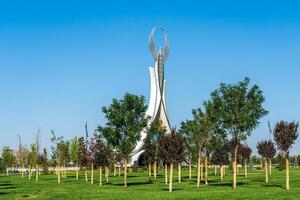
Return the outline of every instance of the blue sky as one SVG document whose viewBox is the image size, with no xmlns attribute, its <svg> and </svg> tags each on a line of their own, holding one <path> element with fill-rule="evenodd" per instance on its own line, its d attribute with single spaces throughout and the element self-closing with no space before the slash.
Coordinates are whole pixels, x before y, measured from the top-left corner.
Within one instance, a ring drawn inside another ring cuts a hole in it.
<svg viewBox="0 0 300 200">
<path fill-rule="evenodd" d="M 17 134 L 22 135 L 22 142 L 28 144 L 34 142 L 37 129 L 41 129 L 42 142 L 48 149 L 50 145 L 50 128 L 54 129 L 58 135 L 62 135 L 66 138 L 84 135 L 84 122 L 88 121 L 90 133 L 97 125 L 105 123 L 101 107 L 110 103 L 113 98 L 119 98 L 127 91 L 145 96 L 148 102 L 150 88 L 148 67 L 154 64 L 147 45 L 149 33 L 153 26 L 161 26 L 165 28 L 170 42 L 170 53 L 165 70 L 167 82 L 167 101 L 171 124 L 178 127 L 181 121 L 191 117 L 191 109 L 201 106 L 202 102 L 208 98 L 211 91 L 219 86 L 219 82 L 232 83 L 242 80 L 246 76 L 251 77 L 251 82 L 259 85 L 264 92 L 266 99 L 264 106 L 270 111 L 269 115 L 262 120 L 260 126 L 246 142 L 254 148 L 258 140 L 269 138 L 267 123 L 268 119 L 273 126 L 277 120 L 299 120 L 300 103 L 300 56 L 300 3 L 296 1 L 187 1 L 109 1 L 105 3 L 98 1 L 55 1 L 1 1 L 0 14 L 0 149 L 5 145 L 16 147 L 18 143 Z M 300 154 L 299 139 L 291 152 Z M 158 34 L 157 43 L 162 42 Z"/>
</svg>

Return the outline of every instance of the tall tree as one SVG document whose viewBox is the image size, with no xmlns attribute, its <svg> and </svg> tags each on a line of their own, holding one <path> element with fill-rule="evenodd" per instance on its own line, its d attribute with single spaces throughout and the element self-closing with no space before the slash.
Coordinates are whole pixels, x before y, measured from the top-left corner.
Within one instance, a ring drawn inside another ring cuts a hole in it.
<svg viewBox="0 0 300 200">
<path fill-rule="evenodd" d="M 148 119 L 146 116 L 146 111 L 147 107 L 145 104 L 145 98 L 142 96 L 137 96 L 132 94 L 126 93 L 122 99 L 118 100 L 114 99 L 109 107 L 103 107 L 102 110 L 105 115 L 107 122 L 104 127 L 99 126 L 98 130 L 105 138 L 109 145 L 115 148 L 119 152 L 120 152 L 124 160 L 124 167 L 125 165 L 124 174 L 124 186 L 127 187 L 127 169 L 128 161 L 131 157 L 131 155 L 137 143 L 140 139 L 140 134 L 143 129 L 147 127 Z"/>
<path fill-rule="evenodd" d="M 172 129 L 172 130 L 171 134 L 166 134 L 161 136 L 158 142 L 159 144 L 159 148 L 158 152 L 160 157 L 164 158 L 165 162 L 169 164 L 170 169 L 169 182 L 169 192 L 172 192 L 173 176 L 173 168 L 174 164 L 177 164 L 182 162 L 185 158 L 185 156 L 186 150 L 184 141 L 180 134 L 177 133 L 175 129 Z"/>
<path fill-rule="evenodd" d="M 286 188 L 288 191 L 289 187 L 289 153 L 292 146 L 295 142 L 298 137 L 298 128 L 299 124 L 293 121 L 293 122 L 280 121 L 275 125 L 274 134 L 274 139 L 276 143 L 278 148 L 281 152 L 283 156 L 285 159 L 286 181 Z"/>
<path fill-rule="evenodd" d="M 220 88 L 216 90 L 211 93 L 211 100 L 215 113 L 219 113 L 218 117 L 221 124 L 227 135 L 230 135 L 233 140 L 246 140 L 248 136 L 250 136 L 252 131 L 259 125 L 260 119 L 268 113 L 268 111 L 264 109 L 262 105 L 265 99 L 260 88 L 256 85 L 250 88 L 249 87 L 249 78 L 245 78 L 244 80 L 235 84 L 227 84 L 221 83 Z M 232 179 L 233 184 L 233 188 L 236 189 L 236 176 L 237 174 L 236 169 L 238 149 L 238 146 L 234 146 L 233 163 L 233 175 Z"/>
</svg>

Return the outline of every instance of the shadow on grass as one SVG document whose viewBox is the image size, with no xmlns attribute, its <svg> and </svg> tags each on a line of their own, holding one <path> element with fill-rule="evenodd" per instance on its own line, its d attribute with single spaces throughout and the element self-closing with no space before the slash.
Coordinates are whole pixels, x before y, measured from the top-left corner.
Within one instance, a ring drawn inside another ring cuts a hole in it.
<svg viewBox="0 0 300 200">
<path fill-rule="evenodd" d="M 272 188 L 270 187 L 275 187 L 280 188 L 285 190 L 286 188 L 284 186 L 273 184 L 267 184 L 263 187 Z"/>
<path fill-rule="evenodd" d="M 14 184 L 9 183 L 0 183 L 0 187 L 5 186 L 10 186 Z"/>
<path fill-rule="evenodd" d="M 184 189 L 177 188 L 173 188 L 172 191 L 179 191 Z M 164 188 L 160 190 L 164 191 L 169 191 L 169 189 L 167 188 Z"/>
<path fill-rule="evenodd" d="M 148 185 L 153 183 L 149 183 L 148 181 L 146 182 L 128 182 L 127 185 L 128 186 L 143 185 Z M 123 183 L 114 183 L 110 185 L 114 186 L 122 186 L 125 184 Z"/>
<path fill-rule="evenodd" d="M 14 186 L 7 186 L 3 187 L 0 187 L 0 189 L 16 189 L 18 187 Z"/>
<path fill-rule="evenodd" d="M 0 192 L 0 195 L 7 195 L 9 193 L 5 192 Z"/>
<path fill-rule="evenodd" d="M 210 186 L 214 187 L 216 186 L 225 187 L 232 187 L 232 183 L 230 182 L 219 182 L 217 183 L 212 183 L 208 184 L 209 188 Z M 247 184 L 243 182 L 238 182 L 237 185 L 237 187 L 240 186 Z"/>
</svg>

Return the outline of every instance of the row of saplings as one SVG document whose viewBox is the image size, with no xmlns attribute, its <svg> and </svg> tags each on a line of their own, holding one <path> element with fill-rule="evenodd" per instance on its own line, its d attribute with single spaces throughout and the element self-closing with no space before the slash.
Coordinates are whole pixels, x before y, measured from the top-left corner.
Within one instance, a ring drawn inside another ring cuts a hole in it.
<svg viewBox="0 0 300 200">
<path fill-rule="evenodd" d="M 169 191 L 172 191 L 173 175 L 173 171 L 174 165 L 177 165 L 178 175 L 178 182 L 181 183 L 181 164 L 189 162 L 189 179 L 192 179 L 193 155 L 188 156 L 187 143 L 182 135 L 173 129 L 171 134 L 164 134 L 165 130 L 161 125 L 161 121 L 157 121 L 151 125 L 146 138 L 144 140 L 143 153 L 148 169 L 149 181 L 152 182 L 152 172 L 151 167 L 153 164 L 153 176 L 155 180 L 157 176 L 157 166 L 163 163 L 165 175 L 165 183 L 169 185 Z M 109 167 L 113 161 L 115 163 L 113 171 L 114 176 L 121 175 L 121 164 L 122 160 L 119 154 L 112 150 L 100 136 L 95 134 L 88 145 L 88 149 L 84 148 L 86 160 L 85 164 L 89 166 L 91 172 L 90 177 L 90 183 L 94 184 L 94 167 L 99 169 L 99 185 L 102 186 L 102 175 L 103 171 L 106 182 L 108 182 L 109 174 Z M 233 155 L 230 150 L 236 141 L 229 141 L 227 145 L 211 148 L 211 153 L 206 150 L 200 152 L 197 167 L 197 186 L 200 186 L 200 180 L 204 179 L 206 186 L 208 183 L 208 161 L 210 162 L 210 166 L 214 166 L 216 175 L 217 165 L 220 170 L 220 177 L 222 182 L 225 174 L 225 167 L 229 164 L 229 158 Z M 288 143 L 292 144 L 297 137 L 297 123 L 292 123 L 281 122 L 276 125 L 274 132 L 274 138 L 280 149 L 287 149 Z M 264 158 L 265 174 L 265 180 L 268 184 L 268 176 L 271 175 L 271 159 L 276 155 L 276 149 L 274 143 L 270 140 L 264 140 L 257 144 L 258 153 Z M 238 156 L 237 160 L 244 163 L 244 174 L 247 178 L 247 163 L 252 152 L 251 148 L 240 143 L 238 145 Z M 61 178 L 67 178 L 66 167 L 56 167 L 56 173 L 59 184 Z M 289 189 L 289 184 L 288 171 L 289 167 L 288 156 L 285 156 L 286 166 L 286 173 L 287 183 L 286 188 Z M 160 134 L 157 143 L 151 142 L 153 135 L 149 133 Z M 74 140 L 73 139 L 69 146 L 70 149 L 69 154 L 75 153 L 71 151 Z M 79 180 L 79 169 L 76 167 L 76 179 Z M 88 183 L 88 173 L 85 169 L 85 179 Z M 124 174 L 124 178 L 128 170 L 125 166 Z M 77 151 L 77 157 L 80 158 L 80 151 Z M 36 177 L 38 177 L 40 171 L 36 171 Z M 29 172 L 29 179 L 33 173 Z M 286 150 L 284 155 L 289 155 Z M 82 141 L 82 137 L 78 142 Z M 202 171 L 205 167 L 205 172 Z"/>
<path fill-rule="evenodd" d="M 52 143 L 53 141 L 52 158 L 58 170 L 72 162 L 74 166 L 91 166 L 92 177 L 95 165 L 103 169 L 112 163 L 117 164 L 122 162 L 124 167 L 124 186 L 127 186 L 127 171 L 128 162 L 135 151 L 136 144 L 141 138 L 141 132 L 147 132 L 143 148 L 138 150 L 144 151 L 144 156 L 148 164 L 149 172 L 152 164 L 154 164 L 154 172 L 159 162 L 164 164 L 166 173 L 169 169 L 169 191 L 172 192 L 173 166 L 178 164 L 179 178 L 181 173 L 181 164 L 185 162 L 189 163 L 190 175 L 192 166 L 196 159 L 197 171 L 197 187 L 200 187 L 201 169 L 202 165 L 206 166 L 205 181 L 208 185 L 208 161 L 211 156 L 211 164 L 219 165 L 224 175 L 224 166 L 228 165 L 230 159 L 232 166 L 232 186 L 236 190 L 237 180 L 237 164 L 241 158 L 246 164 L 251 152 L 250 148 L 240 143 L 248 138 L 260 123 L 261 118 L 267 115 L 268 111 L 263 108 L 264 98 L 263 93 L 257 85 L 249 86 L 249 78 L 243 80 L 235 84 L 227 84 L 221 83 L 219 88 L 213 91 L 208 100 L 203 102 L 202 108 L 192 110 L 192 118 L 182 122 L 179 130 L 167 134 L 159 118 L 152 121 L 146 115 L 147 107 L 144 97 L 126 93 L 122 99 L 113 99 L 111 105 L 101 108 L 107 121 L 104 125 L 97 128 L 93 138 L 86 145 L 83 138 L 75 138 L 70 141 L 64 141 L 62 137 L 56 137 L 53 132 Z M 276 124 L 273 133 L 275 142 L 282 155 L 286 160 L 286 188 L 289 189 L 289 152 L 292 145 L 298 137 L 298 123 L 281 121 Z M 274 156 L 274 144 L 269 141 L 263 141 L 258 144 L 259 153 L 267 160 Z M 60 173 L 58 173 L 58 182 L 60 182 Z"/>
</svg>

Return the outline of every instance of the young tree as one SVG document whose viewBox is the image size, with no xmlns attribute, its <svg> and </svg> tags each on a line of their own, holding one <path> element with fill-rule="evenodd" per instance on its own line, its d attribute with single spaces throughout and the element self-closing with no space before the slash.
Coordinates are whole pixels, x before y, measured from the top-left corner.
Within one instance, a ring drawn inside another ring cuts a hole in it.
<svg viewBox="0 0 300 200">
<path fill-rule="evenodd" d="M 24 174 L 26 161 L 26 152 L 27 150 L 25 146 L 20 144 L 19 148 L 17 152 L 17 156 L 16 156 L 19 169 L 21 169 L 21 177 L 24 178 Z"/>
<path fill-rule="evenodd" d="M 135 147 L 137 143 L 140 138 L 140 134 L 143 129 L 147 127 L 148 119 L 146 116 L 146 111 L 147 107 L 145 104 L 145 98 L 142 96 L 137 96 L 132 94 L 126 93 L 123 98 L 119 100 L 113 99 L 112 104 L 108 107 L 103 107 L 103 111 L 107 120 L 105 127 L 98 126 L 98 131 L 103 135 L 110 146 L 115 147 L 118 152 L 120 152 L 124 160 L 124 167 L 125 165 L 124 174 L 124 186 L 127 187 L 127 168 L 128 162 Z"/>
<path fill-rule="evenodd" d="M 35 160 L 35 166 L 36 182 L 37 182 L 39 178 L 39 173 L 40 173 L 39 169 L 40 159 L 39 160 L 40 155 L 41 141 L 40 133 L 40 129 L 38 129 L 37 132 L 35 144 L 36 152 L 35 157 L 36 155 Z"/>
<path fill-rule="evenodd" d="M 192 165 L 193 161 L 197 160 L 197 154 L 198 156 L 197 149 L 197 144 L 195 140 L 194 130 L 193 128 L 194 124 L 193 124 L 194 122 L 190 120 L 186 120 L 185 122 L 181 122 L 181 126 L 179 132 L 182 137 L 184 140 L 187 152 L 187 156 L 186 160 L 188 161 L 189 165 L 189 179 L 191 179 L 192 175 Z"/>
<path fill-rule="evenodd" d="M 244 163 L 244 170 L 245 174 L 244 174 L 247 179 L 248 170 L 247 167 L 248 169 L 248 164 L 252 151 L 252 150 L 249 146 L 245 145 L 241 145 L 240 154 L 241 152 L 241 158 Z"/>
<path fill-rule="evenodd" d="M 150 184 L 152 182 L 151 177 L 151 165 L 153 162 L 153 171 L 154 179 L 156 179 L 157 171 L 158 151 L 158 141 L 161 136 L 162 135 L 166 133 L 166 128 L 162 125 L 162 121 L 158 119 L 152 122 L 146 132 L 147 134 L 144 140 L 144 144 L 142 148 L 144 155 L 146 162 L 147 160 L 148 168 L 148 172 Z"/>
<path fill-rule="evenodd" d="M 73 164 L 76 168 L 76 179 L 78 180 L 79 175 L 78 171 L 79 159 L 79 141 L 77 137 L 75 137 L 70 141 L 69 150 L 70 158 Z"/>
<path fill-rule="evenodd" d="M 8 169 L 8 168 L 13 166 L 16 162 L 16 158 L 14 156 L 12 149 L 9 148 L 11 147 L 5 146 L 4 145 L 2 152 L 2 162 L 3 168 L 6 170 L 7 176 L 9 172 Z"/>
<path fill-rule="evenodd" d="M 112 149 L 107 145 L 100 134 L 99 135 L 95 134 L 94 137 L 95 145 L 94 143 L 95 159 L 95 163 L 99 168 L 99 185 L 102 186 L 102 172 L 103 166 L 105 168 L 105 172 L 106 182 L 108 182 L 108 168 L 111 162 L 111 160 L 113 153 Z"/>
<path fill-rule="evenodd" d="M 201 186 L 200 185 L 200 178 L 201 164 L 202 156 L 203 152 L 207 152 L 208 145 L 213 133 L 214 128 L 210 116 L 208 115 L 206 103 L 204 103 L 205 107 L 205 112 L 203 112 L 200 108 L 198 109 L 193 109 L 192 111 L 193 119 L 181 123 L 181 129 L 182 134 L 194 141 L 195 148 L 198 155 L 197 172 L 197 187 Z M 205 153 L 205 161 L 206 171 L 207 169 L 207 153 Z M 205 179 L 206 185 L 208 182 L 207 177 L 206 175 Z M 188 136 L 187 135 L 188 133 L 190 135 Z"/>
<path fill-rule="evenodd" d="M 89 143 L 88 148 L 89 148 L 87 153 L 88 163 L 90 163 L 91 167 L 91 184 L 93 184 L 94 180 L 94 168 L 95 158 L 97 150 L 97 148 L 95 138 L 91 138 L 90 142 Z"/>
<path fill-rule="evenodd" d="M 144 140 L 144 144 L 142 148 L 144 156 L 148 169 L 148 174 L 149 182 L 152 183 L 151 170 L 151 164 L 154 162 L 156 154 L 156 146 L 152 141 L 151 135 L 149 134 L 148 133 Z"/>
<path fill-rule="evenodd" d="M 248 136 L 250 136 L 252 131 L 258 126 L 260 122 L 259 120 L 268 113 L 262 106 L 262 105 L 265 100 L 261 90 L 257 85 L 252 86 L 254 87 L 249 88 L 249 78 L 245 78 L 244 80 L 236 84 L 227 84 L 221 83 L 220 88 L 216 90 L 211 93 L 211 103 L 213 104 L 212 108 L 216 111 L 213 113 L 218 113 L 218 117 L 223 129 L 227 135 L 230 135 L 233 140 L 246 140 Z M 233 168 L 233 188 L 236 189 L 236 177 L 237 173 L 236 168 L 237 163 L 238 145 L 233 147 L 234 152 L 232 160 Z"/>
<path fill-rule="evenodd" d="M 159 150 L 158 148 L 159 156 L 162 157 L 168 163 L 169 163 L 170 168 L 169 183 L 169 192 L 172 192 L 173 174 L 173 165 L 176 164 L 181 163 L 185 158 L 186 149 L 184 144 L 185 144 L 183 139 L 180 134 L 177 133 L 175 129 L 172 129 L 172 130 L 171 134 L 166 134 L 161 136 L 158 142 L 159 144 Z"/>
<path fill-rule="evenodd" d="M 85 178 L 86 182 L 88 182 L 87 169 L 87 164 L 88 160 L 87 153 L 86 144 L 84 138 L 85 137 L 80 137 L 78 140 L 78 159 L 80 167 L 80 169 L 82 169 L 84 165 L 85 169 Z"/>
<path fill-rule="evenodd" d="M 278 148 L 281 152 L 285 159 L 286 179 L 286 188 L 288 191 L 289 187 L 289 152 L 292 146 L 295 142 L 298 137 L 298 128 L 299 124 L 295 122 L 294 121 L 289 123 L 284 121 L 281 121 L 276 124 L 274 131 L 274 139 L 276 143 Z"/>
<path fill-rule="evenodd" d="M 36 144 L 31 144 L 29 152 L 29 159 L 30 171 L 29 180 L 31 179 L 32 173 L 32 168 L 35 168 L 36 177 L 36 181 L 38 181 L 38 177 L 37 173 L 38 173 L 36 168 L 37 164 L 38 153 L 37 152 Z"/>
<path fill-rule="evenodd" d="M 51 141 L 54 145 L 55 146 L 51 146 L 52 152 L 52 158 L 56 166 L 56 170 L 58 181 L 59 184 L 61 181 L 61 174 L 64 178 L 64 170 L 62 170 L 62 166 L 67 162 L 67 159 L 68 153 L 66 153 L 66 150 L 68 150 L 68 145 L 64 140 L 62 136 L 58 137 L 57 138 L 53 129 L 50 130 L 51 134 Z"/>
<path fill-rule="evenodd" d="M 39 159 L 43 170 L 43 174 L 48 174 L 49 163 L 48 158 L 48 154 L 46 149 L 44 147 L 43 152 L 43 153 L 44 154 L 40 155 L 40 159 Z"/>
</svg>

